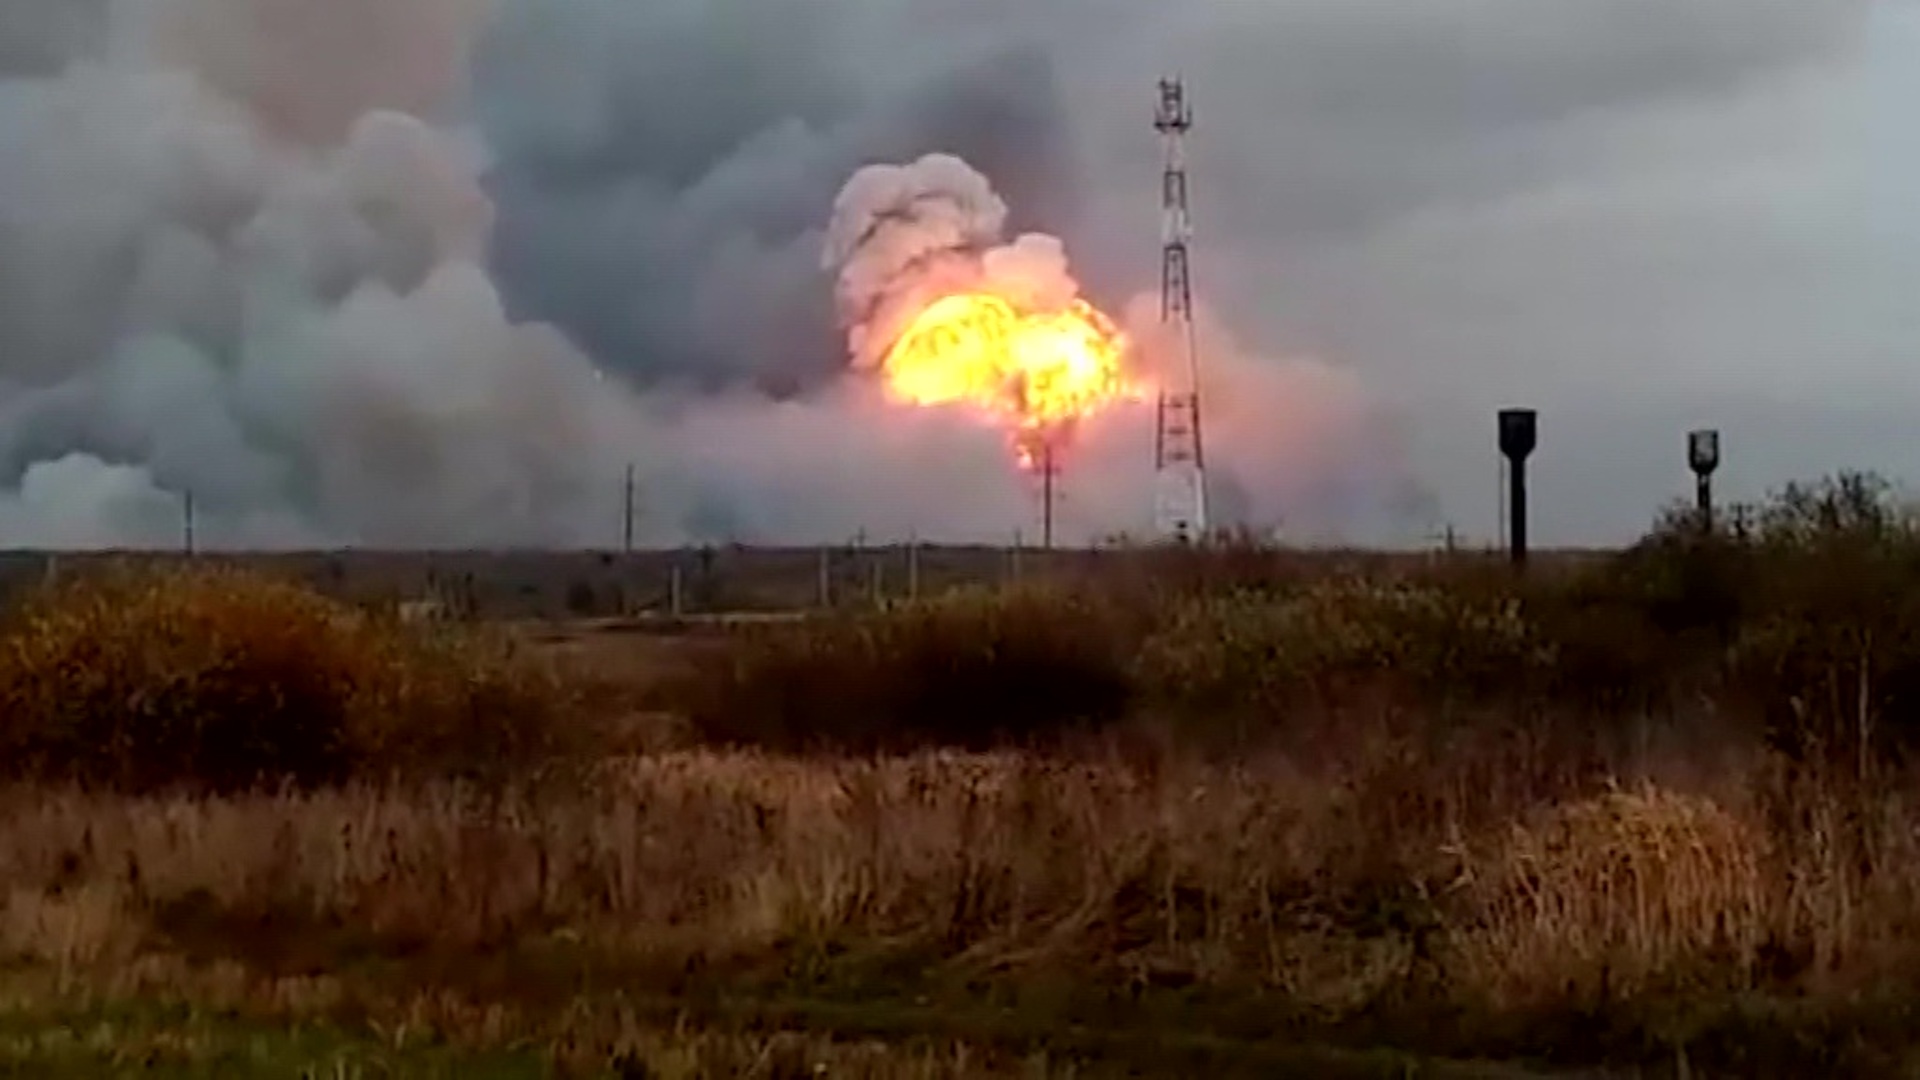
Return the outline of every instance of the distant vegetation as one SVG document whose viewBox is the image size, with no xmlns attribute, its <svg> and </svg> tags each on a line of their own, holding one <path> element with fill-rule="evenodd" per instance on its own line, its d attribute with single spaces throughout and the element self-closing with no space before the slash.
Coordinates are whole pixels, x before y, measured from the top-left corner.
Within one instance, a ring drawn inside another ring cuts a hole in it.
<svg viewBox="0 0 1920 1080">
<path fill-rule="evenodd" d="M 1630 550 L 1519 573 L 1493 557 L 1313 557 L 1253 543 L 1125 556 L 997 588 L 963 587 L 682 639 L 613 628 L 539 645 L 499 627 L 413 623 L 242 571 L 90 575 L 36 594 L 0 625 L 0 877 L 0 990 L 0 1065 L 102 1071 L 129 1060 L 209 1064 L 250 1044 L 290 1062 L 525 1075 L 550 1067 L 633 1076 L 774 1076 L 1197 1075 L 1518 1076 L 1562 1065 L 1667 1075 L 1911 1075 L 1920 1065 L 1920 806 L 1911 794 L 1920 724 L 1920 521 L 1875 477 L 1850 475 L 1785 489 L 1729 531 L 1672 511 Z"/>
<path fill-rule="evenodd" d="M 1791 485 L 1753 515 L 1745 533 L 1705 532 L 1686 510 L 1667 513 L 1641 543 L 1615 556 L 1518 575 L 1495 557 L 1341 561 L 1251 545 L 1116 562 L 1116 574 L 1062 578 L 1013 589 L 959 589 L 919 602 L 763 626 L 687 683 L 687 706 L 707 734 L 723 741 L 789 748 L 935 742 L 968 747 L 1149 720 L 1190 741 L 1278 736 L 1307 715 L 1391 706 L 1436 714 L 1558 715 L 1585 727 L 1640 723 L 1657 714 L 1711 714 L 1713 723 L 1762 733 L 1797 761 L 1816 756 L 1878 759 L 1904 750 L 1920 724 L 1920 521 L 1894 500 L 1890 486 L 1872 476 L 1847 475 L 1810 485 Z"/>
</svg>

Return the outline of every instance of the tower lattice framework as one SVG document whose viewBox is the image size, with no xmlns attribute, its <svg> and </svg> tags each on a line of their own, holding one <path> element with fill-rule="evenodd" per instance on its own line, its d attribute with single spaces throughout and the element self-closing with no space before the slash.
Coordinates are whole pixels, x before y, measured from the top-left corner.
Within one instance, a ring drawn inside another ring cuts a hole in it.
<svg viewBox="0 0 1920 1080">
<path fill-rule="evenodd" d="M 1193 317 L 1190 260 L 1192 236 L 1184 139 L 1194 120 L 1181 78 L 1161 79 L 1154 125 L 1163 141 L 1161 308 L 1165 339 L 1178 349 L 1163 370 L 1158 394 L 1155 451 L 1156 478 L 1155 507 L 1156 530 L 1163 536 L 1185 544 L 1205 537 L 1208 528 L 1197 343 Z"/>
</svg>

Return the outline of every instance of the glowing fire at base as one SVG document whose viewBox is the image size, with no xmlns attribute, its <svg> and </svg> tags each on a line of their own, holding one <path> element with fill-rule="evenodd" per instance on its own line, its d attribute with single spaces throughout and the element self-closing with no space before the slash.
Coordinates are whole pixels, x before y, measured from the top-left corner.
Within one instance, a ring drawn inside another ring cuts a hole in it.
<svg viewBox="0 0 1920 1080">
<path fill-rule="evenodd" d="M 945 296 L 920 312 L 888 352 L 882 368 L 890 390 L 898 399 L 921 405 L 965 403 L 979 407 L 1010 428 L 1015 455 L 1022 470 L 1038 469 L 1047 446 L 1058 447 L 1071 436 L 1075 423 L 1114 403 L 1138 397 L 1139 391 L 1123 370 L 1126 340 L 1109 319 L 1082 299 L 1054 312 L 1022 312 L 1004 298 L 987 292 Z"/>
</svg>

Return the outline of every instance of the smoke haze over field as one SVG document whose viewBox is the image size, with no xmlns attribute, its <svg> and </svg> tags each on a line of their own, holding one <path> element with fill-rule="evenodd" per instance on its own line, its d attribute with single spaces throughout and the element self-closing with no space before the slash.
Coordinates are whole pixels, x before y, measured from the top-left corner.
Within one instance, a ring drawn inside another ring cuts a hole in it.
<svg viewBox="0 0 1920 1080">
<path fill-rule="evenodd" d="M 1002 236 L 1055 235 L 1087 295 L 1150 341 L 1157 229 L 1151 80 L 1178 67 L 1195 97 L 1194 192 L 1215 502 L 1304 533 L 1402 539 L 1443 518 L 1492 532 L 1492 409 L 1521 401 L 1544 409 L 1536 535 L 1543 544 L 1622 539 L 1682 484 L 1680 431 L 1702 422 L 1726 428 L 1728 490 L 1854 465 L 1920 472 L 1895 388 L 1919 336 L 1903 301 L 1920 282 L 1913 146 L 1882 137 L 1920 80 L 1920 28 L 1908 6 L 1853 0 L 1446 0 L 1386 10 L 1345 0 L 946 4 L 935 0 L 663 0 L 15 0 L 0 7 L 0 545 L 171 544 L 189 487 L 209 544 L 607 544 L 617 541 L 624 465 L 640 466 L 643 539 L 815 540 L 867 533 L 1003 537 L 1032 516 L 997 431 L 949 411 L 891 409 L 851 367 L 822 253 L 836 195 L 861 166 L 954 154 L 1005 203 Z M 1150 431 L 1139 411 L 1105 417 L 1084 433 L 1067 478 L 1066 534 L 1138 529 L 1147 520 Z"/>
</svg>

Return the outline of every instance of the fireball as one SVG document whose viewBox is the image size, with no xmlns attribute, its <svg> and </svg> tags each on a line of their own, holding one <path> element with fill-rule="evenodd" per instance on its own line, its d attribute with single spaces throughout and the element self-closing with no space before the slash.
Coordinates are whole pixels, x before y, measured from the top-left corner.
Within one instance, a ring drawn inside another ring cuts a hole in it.
<svg viewBox="0 0 1920 1080">
<path fill-rule="evenodd" d="M 916 405 L 965 404 L 981 410 L 1009 429 L 1017 461 L 1024 471 L 1040 467 L 1042 453 L 1069 440 L 1079 420 L 1140 393 L 1124 371 L 1125 338 L 1105 315 L 1081 299 L 1052 312 L 1022 311 L 1005 298 L 988 292 L 947 295 L 919 311 L 887 353 L 881 371 L 894 398 Z"/>
</svg>

